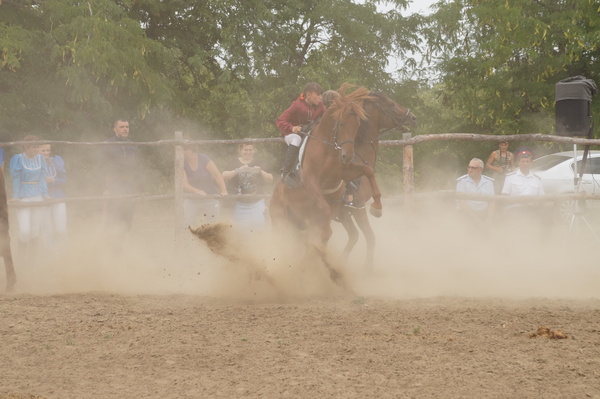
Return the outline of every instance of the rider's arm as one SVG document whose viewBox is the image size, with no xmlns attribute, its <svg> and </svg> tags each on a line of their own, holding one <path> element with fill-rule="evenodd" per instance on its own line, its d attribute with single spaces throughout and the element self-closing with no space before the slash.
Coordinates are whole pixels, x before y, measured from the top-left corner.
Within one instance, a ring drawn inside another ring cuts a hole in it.
<svg viewBox="0 0 600 399">
<path fill-rule="evenodd" d="M 225 181 L 228 181 L 235 177 L 236 173 L 237 174 L 236 170 L 233 170 L 229 171 L 224 171 L 222 172 L 222 176 Z"/>
<path fill-rule="evenodd" d="M 279 116 L 276 122 L 277 127 L 279 128 L 281 132 L 285 135 L 292 133 L 296 133 L 300 130 L 301 126 L 297 126 L 293 123 L 296 118 L 297 109 L 295 102 Z"/>
<path fill-rule="evenodd" d="M 185 192 L 202 195 L 206 195 L 206 192 L 190 184 L 185 169 L 182 170 L 183 174 L 183 183 L 182 181 L 184 193 Z"/>
<path fill-rule="evenodd" d="M 493 163 L 496 157 L 496 151 L 493 151 L 490 155 L 485 165 L 486 168 L 489 169 L 493 170 L 497 172 L 501 172 L 503 171 L 501 167 L 495 166 L 494 167 Z"/>
<path fill-rule="evenodd" d="M 213 178 L 219 189 L 219 194 L 222 195 L 226 195 L 228 194 L 226 186 L 223 177 L 219 171 L 218 170 L 215 163 L 211 160 L 206 166 L 206 168 L 209 172 Z"/>
</svg>

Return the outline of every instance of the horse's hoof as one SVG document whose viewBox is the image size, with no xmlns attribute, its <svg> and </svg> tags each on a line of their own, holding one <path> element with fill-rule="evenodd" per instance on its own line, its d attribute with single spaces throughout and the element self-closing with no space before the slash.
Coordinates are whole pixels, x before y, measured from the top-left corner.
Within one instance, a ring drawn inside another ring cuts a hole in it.
<svg viewBox="0 0 600 399">
<path fill-rule="evenodd" d="M 382 215 L 382 209 L 378 209 L 374 207 L 371 204 L 370 209 L 370 214 L 375 217 L 378 218 L 380 218 Z"/>
</svg>

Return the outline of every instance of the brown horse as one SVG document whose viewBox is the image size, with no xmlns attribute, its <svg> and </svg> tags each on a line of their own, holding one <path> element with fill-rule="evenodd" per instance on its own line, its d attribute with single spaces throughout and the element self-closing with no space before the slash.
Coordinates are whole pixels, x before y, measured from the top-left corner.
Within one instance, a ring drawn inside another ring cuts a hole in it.
<svg viewBox="0 0 600 399">
<path fill-rule="evenodd" d="M 380 136 L 387 131 L 398 128 L 404 130 L 416 125 L 416 117 L 410 110 L 399 105 L 381 92 L 371 92 L 369 98 L 363 103 L 368 119 L 362 122 L 355 141 L 355 156 L 353 162 L 361 164 L 373 170 L 376 162 Z M 358 240 L 358 231 L 354 223 L 353 219 L 365 236 L 367 244 L 367 252 L 366 265 L 370 270 L 373 264 L 375 240 L 375 236 L 368 219 L 366 209 L 351 209 L 343 207 L 337 215 L 348 234 L 348 241 L 343 251 L 345 260 Z M 363 176 L 356 195 L 362 201 L 367 202 L 371 197 L 375 197 L 372 185 L 367 184 L 367 179 Z M 377 217 L 381 217 L 381 207 L 376 205 L 379 201 L 375 201 L 371 207 L 371 213 Z"/>
<path fill-rule="evenodd" d="M 373 93 L 364 88 L 359 88 L 346 96 L 345 92 L 350 86 L 345 84 L 339 90 L 340 96 L 328 110 L 307 140 L 301 170 L 302 187 L 290 188 L 279 182 L 274 189 L 269 208 L 272 220 L 275 224 L 286 221 L 302 229 L 310 225 L 318 227 L 320 234 L 320 244 L 323 249 L 332 235 L 331 223 L 332 217 L 339 211 L 346 182 L 361 176 L 366 176 L 374 201 L 371 207 L 373 213 L 381 215 L 381 194 L 376 181 L 373 167 L 377 151 L 379 130 L 386 128 L 390 129 L 404 125 L 415 125 L 416 119 L 410 111 L 399 106 L 385 96 L 378 93 Z M 365 151 L 356 158 L 355 145 L 365 146 Z"/>
<path fill-rule="evenodd" d="M 13 289 L 16 282 L 16 276 L 14 268 L 11 249 L 10 245 L 9 226 L 8 211 L 7 198 L 4 173 L 2 169 L 0 169 L 0 254 L 3 258 L 5 266 L 7 283 L 6 288 L 7 292 Z"/>
<path fill-rule="evenodd" d="M 362 120 L 366 118 L 362 105 L 366 89 L 359 89 L 349 95 L 345 95 L 346 85 L 340 89 L 342 95 L 329 107 L 307 139 L 300 173 L 302 185 L 292 189 L 280 181 L 276 184 L 269 206 L 271 218 L 275 226 L 290 224 L 302 230 L 309 226 L 316 226 L 320 232 L 320 242 L 324 247 L 332 233 L 330 222 L 333 215 L 341 204 L 339 200 L 342 196 L 345 187 L 343 177 L 354 156 L 354 141 Z"/>
</svg>

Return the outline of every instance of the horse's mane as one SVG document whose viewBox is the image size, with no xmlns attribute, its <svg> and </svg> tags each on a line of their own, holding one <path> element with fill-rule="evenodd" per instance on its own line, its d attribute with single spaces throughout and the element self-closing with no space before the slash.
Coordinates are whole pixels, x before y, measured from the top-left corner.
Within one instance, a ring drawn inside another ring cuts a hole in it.
<svg viewBox="0 0 600 399">
<path fill-rule="evenodd" d="M 359 116 L 361 120 L 366 120 L 367 116 L 363 106 L 364 100 L 372 100 L 371 91 L 364 87 L 359 87 L 346 95 L 346 91 L 357 86 L 345 83 L 338 89 L 339 97 L 334 99 L 334 105 L 335 109 L 331 116 L 339 121 L 344 115 L 353 112 Z"/>
</svg>

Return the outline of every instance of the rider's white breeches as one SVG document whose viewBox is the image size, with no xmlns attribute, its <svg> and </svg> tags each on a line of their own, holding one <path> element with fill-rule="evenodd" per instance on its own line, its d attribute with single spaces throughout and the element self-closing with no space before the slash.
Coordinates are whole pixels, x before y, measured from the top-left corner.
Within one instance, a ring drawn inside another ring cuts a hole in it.
<svg viewBox="0 0 600 399">
<path fill-rule="evenodd" d="M 302 139 L 298 134 L 294 133 L 290 133 L 284 137 L 284 141 L 285 141 L 287 145 L 292 145 L 298 147 L 301 145 Z"/>
</svg>

